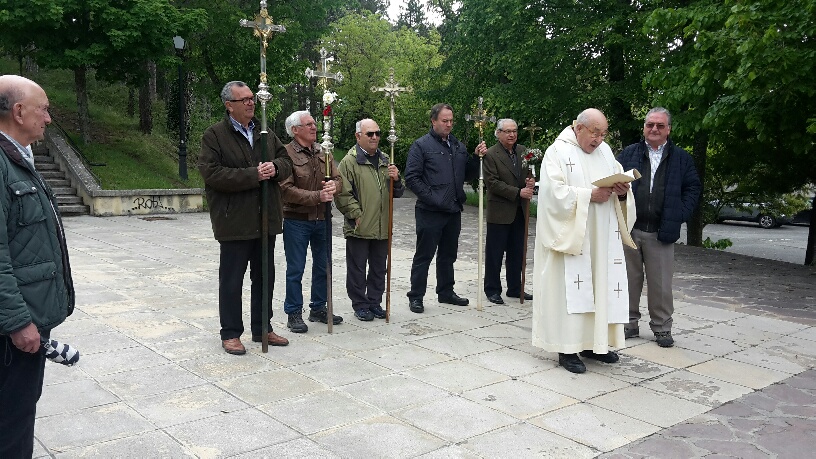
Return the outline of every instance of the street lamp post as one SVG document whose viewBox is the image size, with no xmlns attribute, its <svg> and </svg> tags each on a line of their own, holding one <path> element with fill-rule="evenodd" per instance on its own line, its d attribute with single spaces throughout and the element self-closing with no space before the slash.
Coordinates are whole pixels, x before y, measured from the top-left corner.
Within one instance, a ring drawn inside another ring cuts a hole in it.
<svg viewBox="0 0 816 459">
<path fill-rule="evenodd" d="M 186 126 L 185 116 L 186 112 L 185 81 L 183 67 L 183 55 L 186 43 L 184 39 L 180 36 L 175 36 L 173 39 L 174 46 L 180 59 L 178 67 L 179 106 L 179 127 L 180 131 L 179 138 L 179 175 L 181 179 L 188 180 L 187 165 Z"/>
</svg>

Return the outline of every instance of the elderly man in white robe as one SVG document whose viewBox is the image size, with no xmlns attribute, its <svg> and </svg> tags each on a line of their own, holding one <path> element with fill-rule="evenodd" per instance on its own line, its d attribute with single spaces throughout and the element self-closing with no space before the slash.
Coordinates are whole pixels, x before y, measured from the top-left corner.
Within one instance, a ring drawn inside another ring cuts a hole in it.
<svg viewBox="0 0 816 459">
<path fill-rule="evenodd" d="M 616 363 L 619 358 L 612 348 L 624 347 L 624 324 L 628 323 L 628 285 L 621 237 L 627 237 L 632 228 L 636 214 L 629 184 L 622 181 L 599 188 L 592 183 L 624 171 L 603 139 L 607 134 L 608 122 L 600 110 L 590 108 L 583 111 L 572 125 L 564 129 L 547 151 L 541 168 L 534 271 L 534 293 L 532 335 L 533 345 L 559 354 L 559 364 L 572 373 L 583 373 L 587 368 L 578 355 L 607 363 Z"/>
</svg>

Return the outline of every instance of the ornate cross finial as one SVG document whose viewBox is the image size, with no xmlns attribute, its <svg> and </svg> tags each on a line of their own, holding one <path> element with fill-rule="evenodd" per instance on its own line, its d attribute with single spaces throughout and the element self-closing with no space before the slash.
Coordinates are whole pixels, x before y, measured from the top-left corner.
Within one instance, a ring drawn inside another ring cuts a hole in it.
<svg viewBox="0 0 816 459">
<path fill-rule="evenodd" d="M 321 70 L 306 69 L 305 74 L 308 79 L 315 77 L 319 78 L 318 82 L 318 86 L 325 90 L 328 88 L 329 80 L 335 80 L 340 84 L 344 78 L 340 72 L 334 73 L 329 73 L 328 54 L 325 48 L 320 48 L 320 54 Z"/>
<path fill-rule="evenodd" d="M 373 86 L 369 89 L 373 92 L 384 92 L 385 97 L 389 99 L 390 107 L 390 129 L 388 139 L 392 146 L 396 143 L 397 139 L 395 128 L 395 113 L 394 111 L 395 99 L 401 92 L 411 92 L 413 91 L 412 87 L 401 87 L 395 82 L 394 73 L 394 69 L 393 67 L 389 69 L 389 77 L 386 81 L 385 85 L 381 87 Z M 393 162 L 393 153 L 392 155 L 392 164 Z"/>
<path fill-rule="evenodd" d="M 483 134 L 484 128 L 488 122 L 495 122 L 496 120 L 495 116 L 487 116 L 486 112 L 483 108 L 483 97 L 480 96 L 478 99 L 478 103 L 476 111 L 472 114 L 467 114 L 465 117 L 467 121 L 473 121 L 475 126 L 479 129 L 479 142 L 483 141 Z"/>
<path fill-rule="evenodd" d="M 537 126 L 535 122 L 534 122 L 529 125 L 529 126 L 524 128 L 524 130 L 529 132 L 530 134 L 530 148 L 533 148 L 535 144 L 534 141 L 534 136 L 537 131 L 541 131 L 542 129 L 541 127 Z"/>
<path fill-rule="evenodd" d="M 271 37 L 273 33 L 278 32 L 282 33 L 287 31 L 284 26 L 274 24 L 267 11 L 266 5 L 267 1 L 260 1 L 260 11 L 253 21 L 243 19 L 238 22 L 243 27 L 252 28 L 255 36 L 261 39 L 261 70 L 260 79 L 262 84 L 266 85 L 267 81 L 266 66 L 266 53 L 268 45 L 268 41 Z"/>
</svg>

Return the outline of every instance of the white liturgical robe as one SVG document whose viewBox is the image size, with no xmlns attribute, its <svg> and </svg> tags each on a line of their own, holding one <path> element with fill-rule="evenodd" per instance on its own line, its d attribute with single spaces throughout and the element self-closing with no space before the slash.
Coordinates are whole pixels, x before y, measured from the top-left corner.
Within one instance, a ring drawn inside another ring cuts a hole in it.
<svg viewBox="0 0 816 459">
<path fill-rule="evenodd" d="M 586 350 L 601 354 L 624 345 L 623 324 L 628 322 L 628 289 L 621 231 L 631 232 L 635 217 L 634 198 L 630 190 L 625 201 L 619 201 L 614 193 L 606 203 L 591 202 L 592 182 L 623 171 L 608 145 L 603 142 L 590 154 L 582 150 L 571 127 L 567 127 L 547 150 L 541 166 L 536 237 L 534 254 L 532 344 L 547 351 L 571 354 Z"/>
</svg>

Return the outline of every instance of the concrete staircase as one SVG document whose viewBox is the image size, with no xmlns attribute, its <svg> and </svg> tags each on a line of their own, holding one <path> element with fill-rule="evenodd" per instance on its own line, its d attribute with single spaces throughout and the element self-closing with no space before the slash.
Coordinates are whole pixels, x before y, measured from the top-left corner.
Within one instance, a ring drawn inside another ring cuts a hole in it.
<svg viewBox="0 0 816 459">
<path fill-rule="evenodd" d="M 55 162 L 47 146 L 44 142 L 40 142 L 32 147 L 34 153 L 35 167 L 51 188 L 56 196 L 58 206 L 61 216 L 89 215 L 90 210 L 89 206 L 83 204 L 82 198 L 77 195 L 77 191 L 66 177 L 65 172 L 61 171 L 59 167 Z"/>
</svg>

